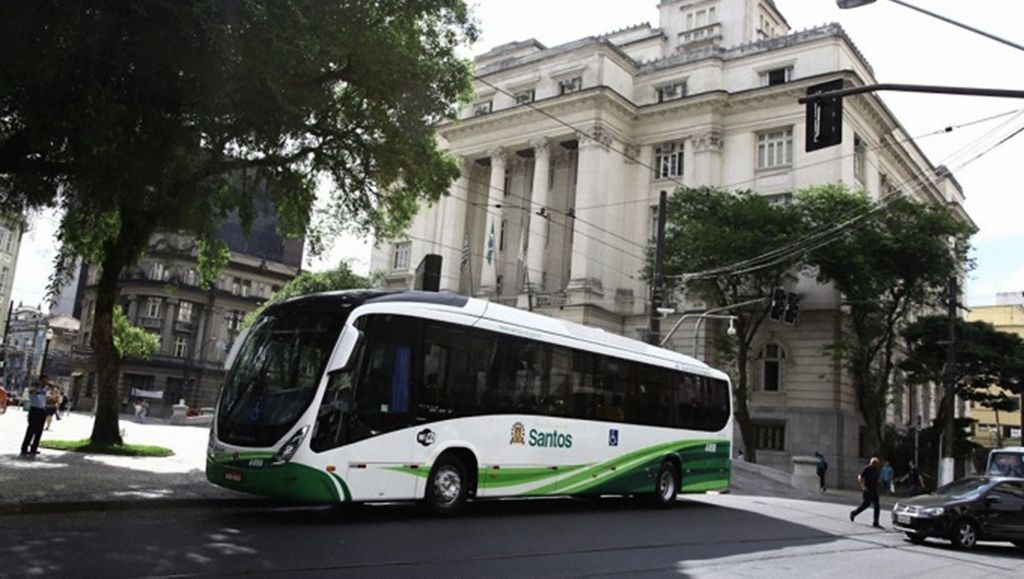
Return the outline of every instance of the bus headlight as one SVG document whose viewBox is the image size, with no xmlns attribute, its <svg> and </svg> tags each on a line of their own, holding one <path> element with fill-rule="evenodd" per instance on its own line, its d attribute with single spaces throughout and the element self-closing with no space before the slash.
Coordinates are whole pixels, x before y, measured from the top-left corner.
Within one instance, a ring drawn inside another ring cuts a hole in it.
<svg viewBox="0 0 1024 579">
<path fill-rule="evenodd" d="M 292 436 L 278 451 L 270 464 L 279 465 L 288 462 L 294 455 L 310 429 L 309 425 L 303 427 Z"/>
</svg>

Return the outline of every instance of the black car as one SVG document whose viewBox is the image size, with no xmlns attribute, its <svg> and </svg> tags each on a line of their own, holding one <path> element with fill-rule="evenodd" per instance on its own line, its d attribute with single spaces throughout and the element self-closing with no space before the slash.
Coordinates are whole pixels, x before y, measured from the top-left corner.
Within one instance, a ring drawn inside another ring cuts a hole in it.
<svg viewBox="0 0 1024 579">
<path fill-rule="evenodd" d="M 894 528 L 903 531 L 912 542 L 919 544 L 929 537 L 949 539 L 957 547 L 971 550 L 979 540 L 1009 541 L 1020 548 L 1024 548 L 1024 479 L 1005 477 L 980 476 L 960 479 L 939 488 L 933 493 L 901 501 L 893 507 L 892 521 Z"/>
</svg>

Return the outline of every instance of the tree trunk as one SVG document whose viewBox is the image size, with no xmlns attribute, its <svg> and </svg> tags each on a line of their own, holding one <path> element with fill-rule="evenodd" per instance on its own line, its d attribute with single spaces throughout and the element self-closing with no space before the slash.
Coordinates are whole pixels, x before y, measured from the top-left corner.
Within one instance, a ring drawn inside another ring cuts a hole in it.
<svg viewBox="0 0 1024 579">
<path fill-rule="evenodd" d="M 997 427 L 996 430 L 997 448 L 1002 448 L 1002 433 L 998 408 L 994 409 L 996 424 Z"/>
<path fill-rule="evenodd" d="M 114 345 L 113 336 L 113 314 L 118 292 L 118 278 L 124 266 L 118 255 L 108 254 L 102 264 L 102 271 L 97 290 L 93 331 L 91 343 L 96 362 L 98 379 L 98 393 L 96 405 L 96 416 L 91 437 L 91 443 L 99 445 L 122 444 L 119 426 L 120 403 L 118 388 L 120 361 Z"/>
<path fill-rule="evenodd" d="M 737 349 L 738 380 L 735 386 L 735 394 L 734 398 L 736 407 L 733 413 L 739 426 L 744 448 L 744 457 L 747 462 L 756 463 L 757 459 L 755 434 L 753 425 L 749 414 L 748 401 L 748 395 L 749 391 L 747 362 L 748 358 L 748 349 L 747 344 L 740 342 Z"/>
</svg>

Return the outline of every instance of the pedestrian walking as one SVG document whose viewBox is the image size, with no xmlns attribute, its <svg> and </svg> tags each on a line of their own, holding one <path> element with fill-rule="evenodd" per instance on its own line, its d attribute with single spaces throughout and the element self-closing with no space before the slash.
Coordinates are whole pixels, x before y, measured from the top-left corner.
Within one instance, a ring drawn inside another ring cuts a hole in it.
<svg viewBox="0 0 1024 579">
<path fill-rule="evenodd" d="M 869 463 L 861 472 L 858 476 L 858 480 L 862 493 L 863 500 L 859 507 L 850 512 L 850 521 L 853 522 L 858 515 L 870 506 L 873 506 L 873 522 L 872 526 L 876 528 L 883 528 L 879 522 L 880 511 L 879 494 L 880 460 L 876 457 L 872 457 Z"/>
<path fill-rule="evenodd" d="M 926 491 L 923 476 L 916 464 L 912 460 L 908 464 L 908 470 L 907 474 L 897 480 L 900 482 L 906 481 L 908 487 L 908 492 L 911 497 L 916 496 Z"/>
<path fill-rule="evenodd" d="M 39 454 L 38 447 L 45 424 L 46 418 L 46 408 L 48 393 L 48 385 L 49 379 L 44 375 L 29 390 L 28 426 L 21 447 L 21 457 Z"/>
<path fill-rule="evenodd" d="M 69 410 L 70 399 L 66 393 L 62 389 L 60 393 L 60 398 L 58 410 L 58 417 L 66 416 Z"/>
<path fill-rule="evenodd" d="M 894 482 L 894 471 L 889 461 L 885 460 L 880 473 L 882 491 L 891 495 L 895 495 Z"/>
<path fill-rule="evenodd" d="M 149 411 L 149 402 L 144 399 L 141 403 L 140 418 L 140 422 L 144 423 Z"/>
<path fill-rule="evenodd" d="M 54 418 L 57 415 L 59 402 L 59 389 L 47 378 L 48 383 L 45 407 L 46 416 L 45 423 L 45 430 L 49 431 Z"/>
<path fill-rule="evenodd" d="M 827 488 L 827 479 L 826 481 L 828 466 L 827 459 L 819 452 L 815 450 L 814 456 L 817 457 L 816 473 L 819 480 L 819 488 L 822 493 L 826 492 Z"/>
</svg>

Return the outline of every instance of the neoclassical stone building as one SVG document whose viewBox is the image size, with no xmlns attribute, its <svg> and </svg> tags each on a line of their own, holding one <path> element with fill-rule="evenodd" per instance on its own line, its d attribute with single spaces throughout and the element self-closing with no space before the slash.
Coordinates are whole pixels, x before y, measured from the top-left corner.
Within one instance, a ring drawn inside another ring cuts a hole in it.
<svg viewBox="0 0 1024 579">
<path fill-rule="evenodd" d="M 811 153 L 804 153 L 805 109 L 797 101 L 813 85 L 837 79 L 854 86 L 875 83 L 871 66 L 838 24 L 794 32 L 771 0 L 662 0 L 659 25 L 642 24 L 548 48 L 534 39 L 499 46 L 476 58 L 475 98 L 458 118 L 438 128 L 444 147 L 462 160 L 463 173 L 442 203 L 423 208 L 404 240 L 376 248 L 372 267 L 385 273 L 390 285 L 408 285 L 424 254 L 443 255 L 442 288 L 477 295 L 637 337 L 647 325 L 649 295 L 640 273 L 647 241 L 653 236 L 658 195 L 682 185 L 754 190 L 783 204 L 800 188 L 825 183 L 843 183 L 878 197 L 902 190 L 924 201 L 943 203 L 965 218 L 962 188 L 945 169 L 931 164 L 878 96 L 864 95 L 846 99 L 842 145 Z M 759 462 L 789 469 L 792 457 L 820 450 L 828 455 L 839 482 L 851 480 L 860 464 L 862 425 L 851 385 L 823 350 L 841 328 L 841 311 L 837 293 L 805 279 L 791 289 L 802 295 L 798 326 L 769 325 L 755 344 L 753 414 L 758 429 Z M 690 352 L 694 329 L 685 326 L 676 337 L 675 348 Z"/>
</svg>

